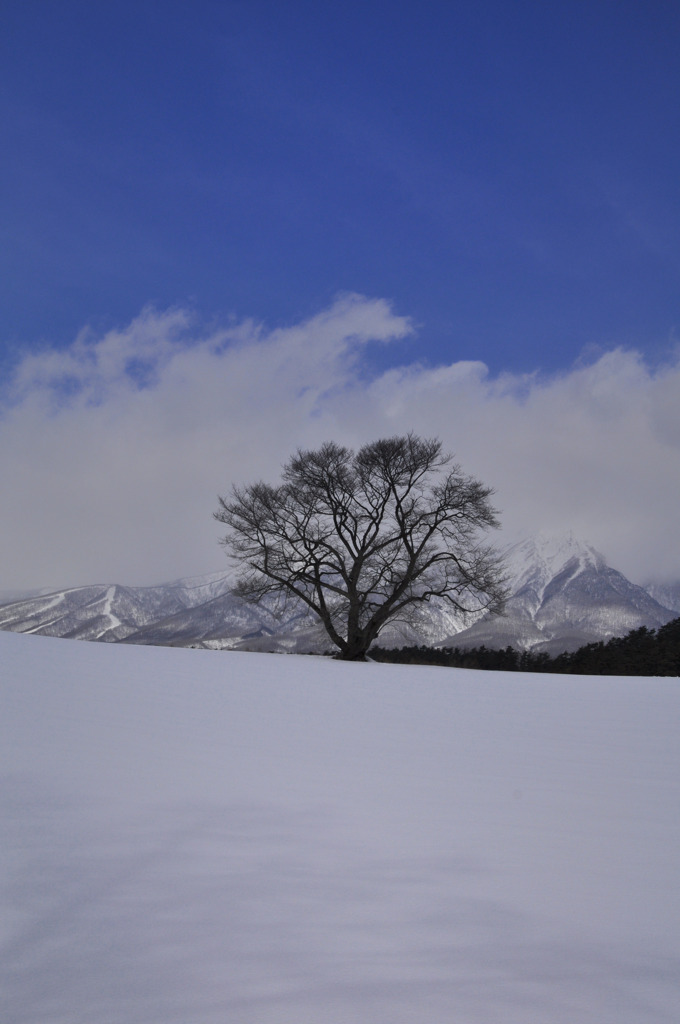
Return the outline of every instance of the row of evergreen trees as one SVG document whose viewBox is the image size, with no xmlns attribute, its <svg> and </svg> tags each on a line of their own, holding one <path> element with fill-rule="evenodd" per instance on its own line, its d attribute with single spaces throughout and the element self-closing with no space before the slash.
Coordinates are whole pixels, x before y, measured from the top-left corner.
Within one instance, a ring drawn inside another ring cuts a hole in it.
<svg viewBox="0 0 680 1024">
<path fill-rule="evenodd" d="M 456 647 L 432 648 L 424 646 L 414 646 L 395 649 L 371 648 L 370 655 L 376 661 L 511 671 L 596 675 L 647 676 L 680 676 L 680 617 L 655 630 L 644 627 L 629 632 L 626 636 L 613 638 L 606 642 L 589 643 L 576 651 L 552 656 L 544 652 L 518 651 L 509 646 L 501 650 L 488 649 L 484 646 L 462 650 Z"/>
</svg>

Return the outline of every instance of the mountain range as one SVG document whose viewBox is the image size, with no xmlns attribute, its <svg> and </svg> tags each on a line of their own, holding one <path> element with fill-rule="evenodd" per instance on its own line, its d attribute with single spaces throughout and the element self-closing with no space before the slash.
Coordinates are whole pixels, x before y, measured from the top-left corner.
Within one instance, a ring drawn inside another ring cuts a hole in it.
<svg viewBox="0 0 680 1024">
<path fill-rule="evenodd" d="M 417 607 L 409 622 L 393 622 L 382 631 L 379 641 L 383 647 L 416 644 L 465 647 L 480 646 L 540 650 L 553 654 L 625 633 L 641 626 L 656 628 L 680 614 L 680 583 L 637 586 L 608 564 L 599 552 L 570 534 L 558 537 L 543 535 L 518 542 L 504 551 L 511 593 L 503 615 L 467 621 L 451 606 L 441 600 Z M 304 653 L 323 651 L 331 646 L 323 630 L 305 607 L 297 603 L 248 605 L 232 593 L 233 573 L 225 571 L 149 587 L 132 587 L 113 584 L 83 586 L 49 593 L 39 592 L 0 601 L 0 630 L 105 642 Z"/>
</svg>

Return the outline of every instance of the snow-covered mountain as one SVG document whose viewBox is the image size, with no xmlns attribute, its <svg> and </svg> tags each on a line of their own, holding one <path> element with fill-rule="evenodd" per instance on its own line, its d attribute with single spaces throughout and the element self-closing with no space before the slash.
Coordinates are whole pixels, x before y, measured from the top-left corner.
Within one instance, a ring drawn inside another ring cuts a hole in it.
<svg viewBox="0 0 680 1024">
<path fill-rule="evenodd" d="M 325 651 L 332 645 L 314 616 L 303 606 L 290 601 L 280 606 L 274 600 L 257 605 L 247 604 L 232 593 L 233 573 L 223 572 L 185 579 L 153 587 L 127 587 L 119 585 L 93 585 L 31 596 L 0 605 L 0 629 L 56 637 L 137 644 L 301 653 Z M 459 613 L 445 602 L 434 603 L 416 610 L 410 621 L 389 623 L 380 640 L 390 645 L 434 643 L 466 625 Z"/>
<path fill-rule="evenodd" d="M 119 641 L 151 624 L 156 624 L 185 610 L 200 607 L 231 590 L 231 573 L 221 572 L 182 580 L 154 587 L 131 587 L 109 584 L 78 587 L 50 593 L 37 593 L 23 599 L 0 605 L 0 629 L 48 636 L 107 641 Z"/>
<path fill-rule="evenodd" d="M 661 591 L 637 586 L 609 566 L 598 551 L 569 534 L 558 537 L 543 535 L 514 544 L 504 552 L 512 592 L 505 615 L 465 621 L 447 602 L 438 601 L 416 608 L 410 621 L 390 623 L 380 636 L 380 644 L 388 647 L 414 644 L 532 648 L 556 653 L 645 626 L 655 628 L 675 617 L 680 607 L 680 588 Z M 0 605 L 0 629 L 53 636 L 135 644 L 239 649 L 257 651 L 319 652 L 331 647 L 323 630 L 309 611 L 296 603 L 249 605 L 232 594 L 233 573 L 225 571 L 146 588 L 105 585 L 79 587 L 48 594 L 37 592 L 27 598 Z"/>
<path fill-rule="evenodd" d="M 645 590 L 659 603 L 665 607 L 674 611 L 680 613 L 680 581 L 675 582 L 655 583 L 653 582 L 645 586 Z"/>
<path fill-rule="evenodd" d="M 587 643 L 622 635 L 641 626 L 655 629 L 676 616 L 673 609 L 660 603 L 644 588 L 631 583 L 623 574 L 608 566 L 603 555 L 570 533 L 565 535 L 542 534 L 516 543 L 504 552 L 511 590 L 504 616 L 485 618 L 446 639 L 445 645 L 501 647 L 510 645 L 518 649 L 544 650 L 553 653 L 575 649 Z"/>
</svg>

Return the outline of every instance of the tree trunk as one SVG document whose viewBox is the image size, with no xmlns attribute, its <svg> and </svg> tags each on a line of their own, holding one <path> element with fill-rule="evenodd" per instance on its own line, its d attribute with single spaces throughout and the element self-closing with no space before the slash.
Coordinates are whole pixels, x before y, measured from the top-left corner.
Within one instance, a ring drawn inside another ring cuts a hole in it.
<svg viewBox="0 0 680 1024">
<path fill-rule="evenodd" d="M 337 660 L 360 661 L 365 661 L 367 653 L 375 637 L 373 631 L 366 632 L 357 630 L 348 639 L 343 647 L 336 656 Z"/>
<path fill-rule="evenodd" d="M 366 661 L 366 653 L 368 648 L 363 648 L 359 650 L 350 649 L 350 650 L 340 651 L 334 656 L 336 660 L 357 661 Z"/>
</svg>

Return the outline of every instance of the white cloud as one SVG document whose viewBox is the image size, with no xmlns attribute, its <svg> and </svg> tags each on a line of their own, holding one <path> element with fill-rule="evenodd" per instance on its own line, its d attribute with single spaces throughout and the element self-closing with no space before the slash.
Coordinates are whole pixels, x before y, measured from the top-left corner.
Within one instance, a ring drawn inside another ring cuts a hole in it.
<svg viewBox="0 0 680 1024">
<path fill-rule="evenodd" d="M 95 582 L 149 583 L 220 567 L 224 558 L 216 543 L 220 528 L 211 519 L 217 493 L 225 493 L 233 482 L 277 478 L 281 464 L 293 450 L 332 438 L 351 445 L 408 429 L 440 437 L 467 470 L 495 487 L 507 532 L 570 528 L 600 547 L 615 565 L 639 580 L 649 574 L 680 577 L 676 519 L 680 496 L 680 361 L 652 371 L 637 353 L 615 350 L 559 376 L 490 376 L 482 362 L 459 362 L 433 369 L 416 364 L 392 369 L 370 380 L 362 371 L 362 354 L 368 344 L 404 337 L 413 330 L 407 318 L 395 315 L 387 302 L 348 294 L 319 315 L 300 324 L 269 331 L 252 321 L 206 331 L 184 310 L 144 311 L 130 326 L 98 338 L 83 332 L 68 350 L 27 355 L 6 389 L 0 427 L 1 518 L 0 589 Z"/>
</svg>

